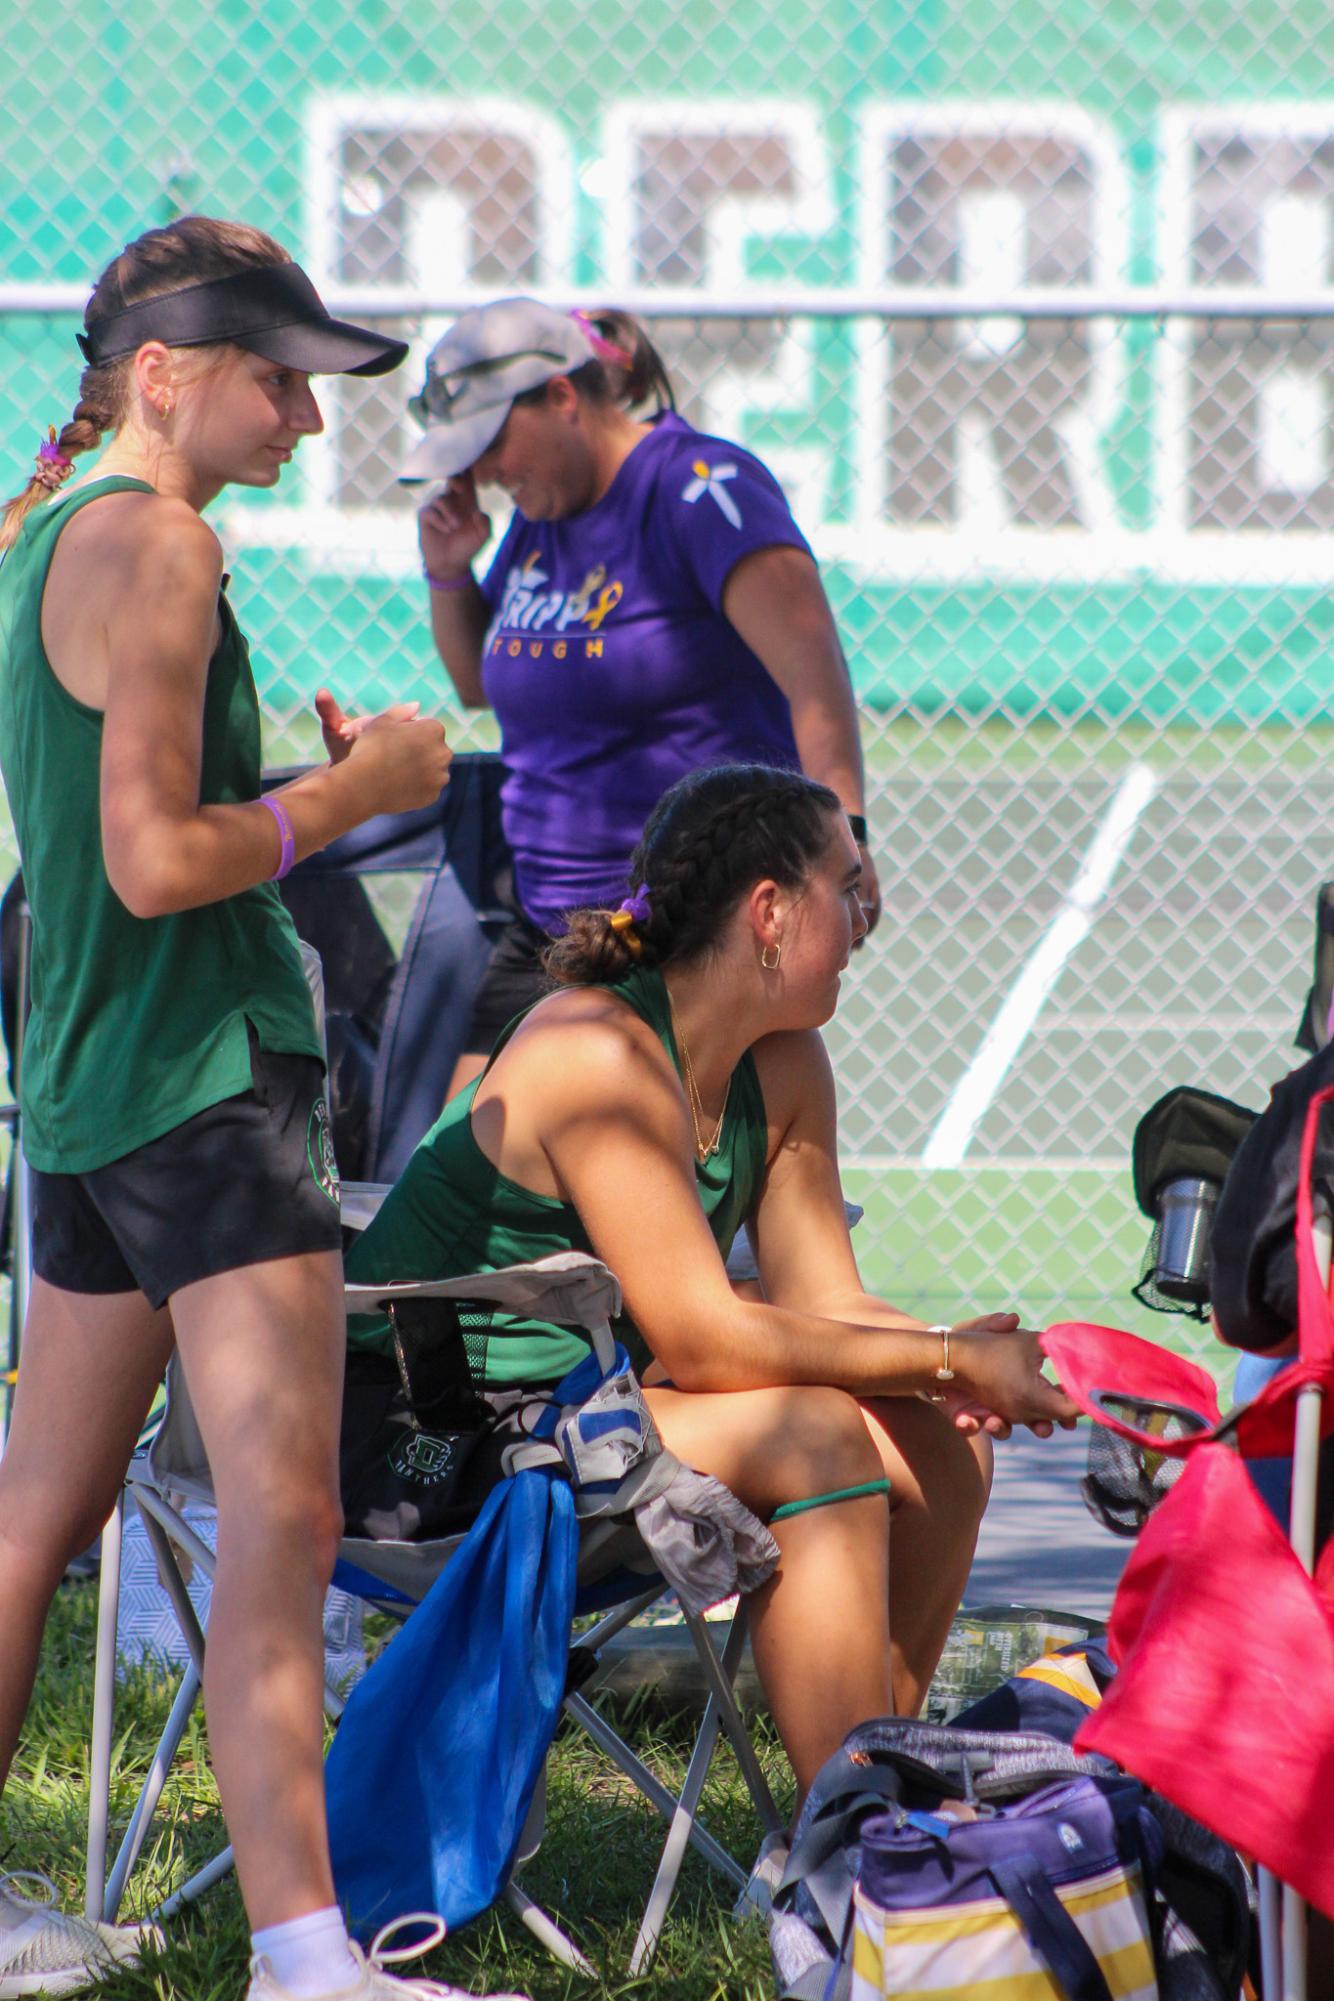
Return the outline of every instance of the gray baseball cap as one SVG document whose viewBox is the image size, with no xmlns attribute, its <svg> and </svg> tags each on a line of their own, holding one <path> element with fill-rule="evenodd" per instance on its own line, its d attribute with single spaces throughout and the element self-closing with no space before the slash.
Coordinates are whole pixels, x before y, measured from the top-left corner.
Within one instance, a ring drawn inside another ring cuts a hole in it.
<svg viewBox="0 0 1334 2001">
<path fill-rule="evenodd" d="M 407 455 L 398 477 L 405 482 L 445 480 L 471 467 L 497 437 L 516 397 L 595 358 L 592 341 L 579 320 L 528 296 L 500 299 L 462 314 L 429 353 L 423 390 L 409 400 L 408 409 L 424 428 L 424 435 Z"/>
</svg>

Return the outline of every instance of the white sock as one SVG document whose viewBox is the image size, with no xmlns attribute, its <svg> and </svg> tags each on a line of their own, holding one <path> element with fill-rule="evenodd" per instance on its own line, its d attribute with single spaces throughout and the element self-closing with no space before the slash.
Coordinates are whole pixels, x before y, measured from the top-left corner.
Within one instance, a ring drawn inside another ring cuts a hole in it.
<svg viewBox="0 0 1334 2001">
<path fill-rule="evenodd" d="M 341 1911 L 336 1905 L 252 1933 L 252 1950 L 265 1959 L 279 1985 L 298 2001 L 313 2001 L 313 1997 L 336 1994 L 357 1984 L 360 1969 L 349 1950 L 348 1934 Z"/>
</svg>

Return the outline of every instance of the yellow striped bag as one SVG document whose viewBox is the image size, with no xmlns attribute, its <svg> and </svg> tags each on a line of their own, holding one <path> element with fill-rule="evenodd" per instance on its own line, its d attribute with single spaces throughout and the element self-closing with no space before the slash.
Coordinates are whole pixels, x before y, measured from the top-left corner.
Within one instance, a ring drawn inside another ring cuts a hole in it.
<svg viewBox="0 0 1334 2001">
<path fill-rule="evenodd" d="M 861 1831 L 861 1865 L 855 1890 L 849 2001 L 927 2001 L 927 1997 L 968 1997 L 968 2001 L 1158 2001 L 1144 1885 L 1146 1862 L 1151 1871 L 1160 1855 L 1157 1831 L 1133 1780 L 1082 1776 L 1051 1784 L 1021 1800 L 982 1810 L 951 1803 L 931 1812 L 895 1808 L 866 1822 Z"/>
</svg>

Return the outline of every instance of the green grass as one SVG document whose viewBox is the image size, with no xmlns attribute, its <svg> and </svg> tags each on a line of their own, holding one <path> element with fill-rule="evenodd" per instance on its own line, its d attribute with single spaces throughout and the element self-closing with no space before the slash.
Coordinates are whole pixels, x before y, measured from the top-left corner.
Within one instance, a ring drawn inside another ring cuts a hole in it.
<svg viewBox="0 0 1334 2001">
<path fill-rule="evenodd" d="M 562 1728 L 549 1769 L 548 1830 L 541 1850 L 521 1875 L 528 1894 L 559 1918 L 600 1972 L 595 1982 L 559 1967 L 508 1912 L 488 1914 L 411 1969 L 475 1991 L 514 1989 L 541 2001 L 600 2001 L 652 1992 L 691 2001 L 759 2001 L 773 1992 L 765 1927 L 731 1921 L 732 1890 L 693 1856 L 688 1859 L 655 1964 L 644 1978 L 630 1981 L 625 1970 L 662 1839 L 663 1823 L 579 1732 Z M 90 1583 L 63 1587 L 48 1629 L 37 1690 L 5 1801 L 0 1868 L 38 1868 L 54 1879 L 68 1907 L 81 1909 L 96 1595 Z M 237 2001 L 246 1989 L 247 1929 L 234 1881 L 227 1879 L 171 1924 L 162 1952 L 147 1951 L 141 1969 L 119 1973 L 94 1990 L 108 2001 Z M 133 1883 L 123 1916 L 140 1915 L 213 1854 L 225 1839 L 199 1711 L 165 1790 L 159 1831 Z M 120 1838 L 172 1694 L 167 1680 L 147 1666 L 132 1672 L 118 1696 L 112 1790 L 112 1840 Z M 732 1759 L 723 1749 L 707 1784 L 702 1817 L 733 1854 L 749 1861 L 761 1832 Z M 649 1701 L 615 1712 L 639 1754 L 670 1784 L 684 1778 L 691 1719 L 663 1714 Z M 781 1751 L 765 1719 L 755 1718 L 753 1732 L 780 1807 L 790 1799 L 791 1783 Z"/>
</svg>

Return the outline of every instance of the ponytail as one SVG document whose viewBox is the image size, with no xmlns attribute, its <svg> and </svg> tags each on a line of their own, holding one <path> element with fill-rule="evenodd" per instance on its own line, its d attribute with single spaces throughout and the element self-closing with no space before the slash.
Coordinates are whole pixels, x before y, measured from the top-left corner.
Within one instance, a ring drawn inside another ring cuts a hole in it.
<svg viewBox="0 0 1334 2001">
<path fill-rule="evenodd" d="M 579 394 L 594 403 L 619 405 L 632 411 L 653 402 L 658 412 L 677 409 L 674 390 L 664 360 L 640 323 L 617 308 L 600 308 L 591 311 L 579 309 L 570 315 L 580 323 L 595 351 L 588 360 L 564 372 Z M 546 397 L 549 383 L 543 382 L 518 394 L 512 401 L 522 405 L 540 404 Z"/>
<path fill-rule="evenodd" d="M 622 310 L 606 306 L 580 316 L 612 355 L 603 354 L 602 365 L 612 399 L 632 409 L 654 400 L 659 410 L 676 410 L 675 394 L 665 363 L 641 324 Z M 575 376 L 584 375 L 582 367 Z"/>
</svg>

